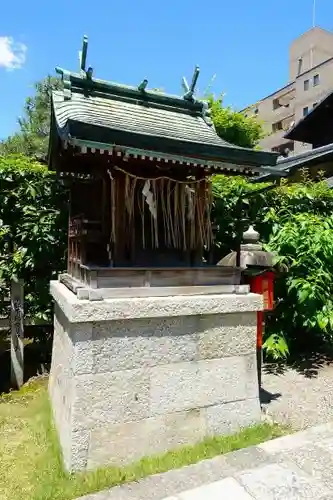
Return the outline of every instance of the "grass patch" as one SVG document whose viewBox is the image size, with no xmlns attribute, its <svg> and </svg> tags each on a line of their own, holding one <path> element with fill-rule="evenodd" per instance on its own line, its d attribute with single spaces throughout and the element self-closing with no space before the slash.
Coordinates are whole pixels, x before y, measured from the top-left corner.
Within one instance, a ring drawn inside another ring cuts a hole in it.
<svg viewBox="0 0 333 500">
<path fill-rule="evenodd" d="M 68 474 L 62 469 L 61 453 L 56 433 L 51 422 L 51 414 L 46 385 L 47 378 L 26 385 L 20 390 L 0 397 L 0 500 L 71 500 L 83 495 L 111 487 L 122 483 L 140 479 L 146 476 L 195 463 L 201 460 L 260 443 L 285 434 L 288 429 L 275 425 L 263 424 L 246 429 L 233 436 L 208 438 L 204 441 L 193 446 L 186 446 L 159 456 L 145 458 L 134 464 L 122 468 L 112 467 L 103 468 L 92 472 L 76 474 Z"/>
</svg>

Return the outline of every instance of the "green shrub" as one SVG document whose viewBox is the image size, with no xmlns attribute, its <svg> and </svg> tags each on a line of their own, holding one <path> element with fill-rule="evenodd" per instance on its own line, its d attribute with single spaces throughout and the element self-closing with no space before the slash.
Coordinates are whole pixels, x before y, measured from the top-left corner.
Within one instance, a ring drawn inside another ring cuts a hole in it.
<svg viewBox="0 0 333 500">
<path fill-rule="evenodd" d="M 216 244 L 210 259 L 215 262 L 240 244 L 240 236 L 249 223 L 255 224 L 267 248 L 278 253 L 288 272 L 279 275 L 276 281 L 275 292 L 277 307 L 267 324 L 265 347 L 268 353 L 276 357 L 295 351 L 301 340 L 332 341 L 333 329 L 333 308 L 331 284 L 333 280 L 333 193 L 324 182 L 310 182 L 305 175 L 302 183 L 263 191 L 263 185 L 252 184 L 240 177 L 227 177 L 220 175 L 213 179 L 214 204 L 212 216 L 216 232 Z M 36 322 L 40 319 L 52 321 L 52 302 L 48 291 L 50 279 L 54 279 L 66 266 L 65 259 L 67 240 L 67 193 L 59 179 L 44 166 L 25 156 L 0 156 L 0 314 L 4 312 L 4 297 L 8 295 L 8 286 L 12 277 L 17 276 L 25 281 L 25 314 Z"/>
<path fill-rule="evenodd" d="M 333 334 L 333 216 L 320 216 L 309 213 L 301 213 L 296 215 L 292 215 L 275 225 L 267 247 L 281 256 L 279 261 L 286 265 L 287 273 L 283 276 L 278 278 L 275 286 L 278 302 L 275 315 L 270 324 L 270 333 L 264 346 L 275 356 L 275 339 L 285 338 L 291 347 L 300 345 L 301 341 L 300 335 L 307 337 L 311 333 L 313 344 L 324 341 L 332 341 Z"/>
<path fill-rule="evenodd" d="M 0 243 L 0 314 L 5 312 L 6 305 L 3 299 L 8 295 L 8 287 L 12 277 L 17 276 L 23 279 L 25 284 L 25 313 L 35 320 L 51 320 L 52 312 L 50 296 L 48 291 L 50 279 L 55 278 L 59 271 L 65 268 L 64 256 L 67 238 L 67 211 L 66 192 L 53 173 L 48 171 L 46 167 L 24 156 L 11 155 L 9 156 L 0 156 L 0 218 L 1 222 Z"/>
<path fill-rule="evenodd" d="M 228 247 L 235 249 L 239 241 L 239 236 L 246 226 L 244 220 L 255 225 L 268 249 L 277 253 L 288 271 L 278 276 L 275 286 L 276 309 L 267 322 L 264 346 L 268 354 L 274 357 L 286 356 L 290 350 L 291 354 L 301 346 L 305 348 L 312 342 L 332 341 L 333 329 L 332 289 L 333 284 L 333 193 L 325 182 L 310 182 L 305 174 L 301 184 L 285 185 L 262 193 L 262 186 L 251 184 L 242 178 L 218 176 L 213 181 L 214 196 L 215 200 L 213 214 L 217 229 L 217 248 L 214 256 L 216 261 L 228 252 Z"/>
</svg>

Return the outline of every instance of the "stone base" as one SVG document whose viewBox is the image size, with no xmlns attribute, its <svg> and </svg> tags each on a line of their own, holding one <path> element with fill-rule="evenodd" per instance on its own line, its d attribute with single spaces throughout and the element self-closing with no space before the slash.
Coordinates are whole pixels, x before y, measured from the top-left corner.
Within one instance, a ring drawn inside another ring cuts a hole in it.
<svg viewBox="0 0 333 500">
<path fill-rule="evenodd" d="M 259 421 L 260 415 L 256 361 L 256 312 L 262 309 L 262 297 L 254 294 L 198 295 L 167 297 L 121 298 L 99 301 L 80 300 L 60 282 L 51 282 L 51 292 L 55 301 L 54 339 L 49 388 L 54 417 L 62 448 L 65 466 L 69 470 L 85 470 L 108 464 L 121 465 L 138 460 L 144 456 L 158 454 L 185 444 L 193 444 L 206 436 L 226 434 Z"/>
</svg>

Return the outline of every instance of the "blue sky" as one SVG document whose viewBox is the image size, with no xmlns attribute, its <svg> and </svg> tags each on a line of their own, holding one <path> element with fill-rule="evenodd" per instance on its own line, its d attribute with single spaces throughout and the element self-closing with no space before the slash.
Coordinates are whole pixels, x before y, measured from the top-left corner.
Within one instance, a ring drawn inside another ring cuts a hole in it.
<svg viewBox="0 0 333 500">
<path fill-rule="evenodd" d="M 180 94 L 180 81 L 184 74 L 190 80 L 195 64 L 199 64 L 201 71 L 198 86 L 201 92 L 205 90 L 216 73 L 212 89 L 216 94 L 226 92 L 225 102 L 239 109 L 265 96 L 286 83 L 288 78 L 288 48 L 290 41 L 312 26 L 312 0 L 208 0 L 200 2 L 186 0 L 159 2 L 155 0 L 89 0 L 59 0 L 52 2 L 41 0 L 2 2 L 0 25 L 0 139 L 17 130 L 17 118 L 21 113 L 25 98 L 33 92 L 33 82 L 49 74 L 54 74 L 54 67 L 58 65 L 70 70 L 78 70 L 78 51 L 81 46 L 83 33 L 89 36 L 88 64 L 93 66 L 95 77 L 136 85 L 147 76 L 150 87 L 159 87 L 168 92 Z M 316 0 L 316 24 L 327 29 L 333 29 L 333 0 Z"/>
</svg>

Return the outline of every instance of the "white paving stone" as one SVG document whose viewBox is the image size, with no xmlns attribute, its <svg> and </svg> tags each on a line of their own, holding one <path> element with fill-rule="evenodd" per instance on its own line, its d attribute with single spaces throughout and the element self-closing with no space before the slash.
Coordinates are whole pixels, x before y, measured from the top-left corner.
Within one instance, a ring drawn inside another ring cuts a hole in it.
<svg viewBox="0 0 333 500">
<path fill-rule="evenodd" d="M 333 500 L 332 468 L 333 442 L 333 425 L 331 423 L 278 439 L 265 444 L 234 452 L 189 466 L 146 478 L 134 483 L 125 484 L 106 491 L 83 497 L 78 500 L 222 500 Z"/>
<path fill-rule="evenodd" d="M 328 489 L 325 484 L 313 477 L 307 474 L 296 466 L 291 464 L 271 464 L 251 470 L 245 471 L 237 476 L 238 480 L 242 483 L 248 492 L 257 500 L 317 500 L 327 495 L 332 494 L 332 490 Z"/>
<path fill-rule="evenodd" d="M 268 453 L 276 454 L 277 453 L 282 453 L 302 447 L 313 442 L 314 438 L 310 431 L 301 431 L 294 434 L 289 435 L 285 436 L 269 441 L 262 443 L 257 446 Z"/>
<path fill-rule="evenodd" d="M 230 477 L 195 489 L 184 492 L 178 495 L 178 500 L 248 500 L 254 500 L 245 490 L 235 479 Z"/>
</svg>

